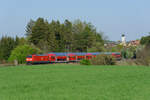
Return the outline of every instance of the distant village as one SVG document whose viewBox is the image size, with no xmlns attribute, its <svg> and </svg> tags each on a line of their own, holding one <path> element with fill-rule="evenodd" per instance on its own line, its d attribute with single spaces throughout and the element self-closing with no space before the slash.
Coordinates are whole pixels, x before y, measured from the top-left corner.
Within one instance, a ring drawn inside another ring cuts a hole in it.
<svg viewBox="0 0 150 100">
<path fill-rule="evenodd" d="M 126 38 L 124 34 L 122 34 L 121 39 L 121 41 L 108 41 L 103 45 L 109 47 L 114 47 L 118 45 L 123 45 L 124 47 L 128 47 L 135 46 L 135 47 L 140 45 L 140 40 L 136 40 L 126 41 Z"/>
</svg>

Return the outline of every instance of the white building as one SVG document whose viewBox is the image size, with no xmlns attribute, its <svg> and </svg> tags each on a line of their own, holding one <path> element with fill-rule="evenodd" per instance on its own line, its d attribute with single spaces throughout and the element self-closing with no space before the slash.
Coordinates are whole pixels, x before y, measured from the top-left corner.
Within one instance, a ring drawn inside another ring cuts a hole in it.
<svg viewBox="0 0 150 100">
<path fill-rule="evenodd" d="M 121 39 L 122 43 L 120 43 L 124 46 L 126 46 L 126 38 L 124 34 L 123 33 Z"/>
</svg>

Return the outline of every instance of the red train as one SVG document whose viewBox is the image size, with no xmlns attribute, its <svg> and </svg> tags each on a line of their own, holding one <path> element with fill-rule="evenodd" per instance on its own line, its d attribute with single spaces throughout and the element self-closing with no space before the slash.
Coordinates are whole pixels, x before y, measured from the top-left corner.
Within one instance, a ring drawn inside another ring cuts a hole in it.
<svg viewBox="0 0 150 100">
<path fill-rule="evenodd" d="M 73 62 L 77 62 L 83 59 L 88 59 L 88 60 L 94 57 L 96 57 L 96 55 L 102 54 L 111 55 L 117 59 L 119 59 L 117 60 L 121 59 L 121 54 L 118 52 L 105 52 L 101 53 L 103 52 L 99 53 L 101 52 L 97 52 L 95 53 L 51 53 L 39 55 L 31 55 L 26 57 L 26 60 L 27 64 L 31 64 L 46 63 L 66 63 Z"/>
</svg>

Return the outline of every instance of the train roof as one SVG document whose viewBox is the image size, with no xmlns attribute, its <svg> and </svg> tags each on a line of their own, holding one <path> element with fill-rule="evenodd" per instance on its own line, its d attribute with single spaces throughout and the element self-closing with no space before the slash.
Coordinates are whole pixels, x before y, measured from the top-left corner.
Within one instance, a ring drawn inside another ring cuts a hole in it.
<svg viewBox="0 0 150 100">
<path fill-rule="evenodd" d="M 119 52 L 93 52 L 95 53 L 91 52 L 88 53 L 84 52 L 80 52 L 76 53 L 70 52 L 61 52 L 63 53 L 59 52 L 51 52 L 47 54 L 36 54 L 36 56 L 46 56 L 50 55 L 63 56 L 67 56 L 72 55 L 73 56 L 78 55 L 76 56 L 89 55 L 95 55 L 104 54 L 108 55 L 115 54 L 122 54 Z"/>
<path fill-rule="evenodd" d="M 51 52 L 47 54 L 55 54 L 57 56 L 62 56 L 75 55 L 94 55 L 105 54 L 109 55 L 110 54 L 122 54 L 119 52 L 87 52 L 89 53 L 85 52 L 61 52 L 63 53 L 59 52 Z"/>
</svg>

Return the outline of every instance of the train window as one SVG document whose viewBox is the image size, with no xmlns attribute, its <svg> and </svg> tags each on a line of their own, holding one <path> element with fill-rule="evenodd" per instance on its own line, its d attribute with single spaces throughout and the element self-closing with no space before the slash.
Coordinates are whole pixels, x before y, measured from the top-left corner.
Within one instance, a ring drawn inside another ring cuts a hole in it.
<svg viewBox="0 0 150 100">
<path fill-rule="evenodd" d="M 77 58 L 74 56 L 69 56 L 69 58 Z"/>
<path fill-rule="evenodd" d="M 77 58 L 74 56 L 72 56 L 72 58 Z"/>
<path fill-rule="evenodd" d="M 53 56 L 51 56 L 51 59 L 55 59 L 55 57 Z"/>
</svg>

